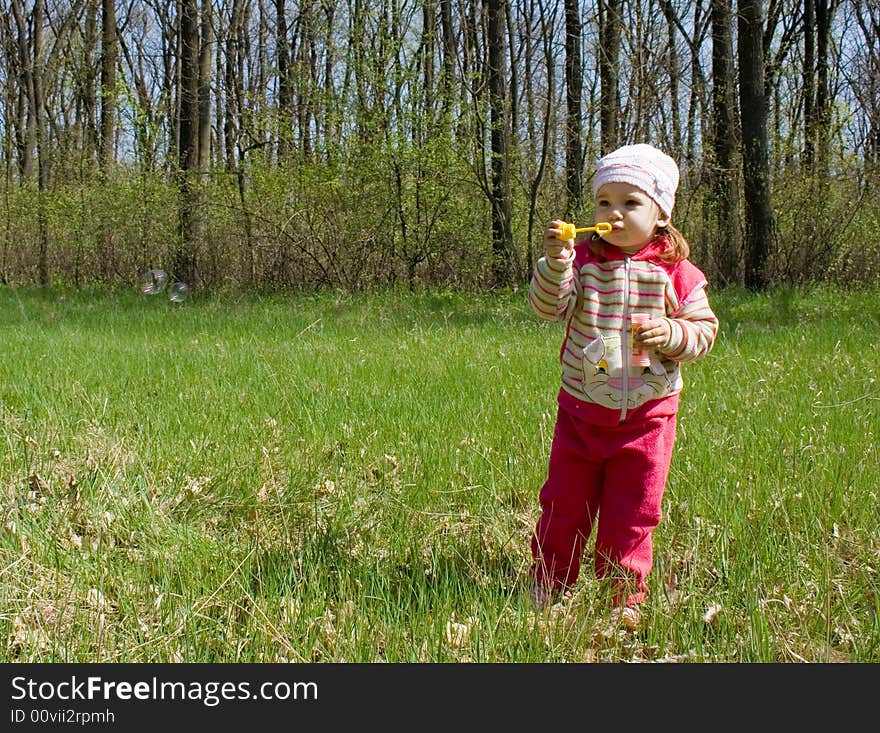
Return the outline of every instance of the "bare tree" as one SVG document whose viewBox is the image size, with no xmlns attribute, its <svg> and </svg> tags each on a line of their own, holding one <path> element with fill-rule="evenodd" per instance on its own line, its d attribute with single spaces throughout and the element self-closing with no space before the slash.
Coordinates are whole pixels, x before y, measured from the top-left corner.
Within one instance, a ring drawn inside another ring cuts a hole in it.
<svg viewBox="0 0 880 733">
<path fill-rule="evenodd" d="M 434 62 L 437 36 L 437 11 L 436 0 L 424 0 L 422 8 L 422 30 L 418 55 L 422 73 L 422 87 L 425 127 L 433 123 L 434 112 L 437 101 L 436 97 L 435 68 Z"/>
<path fill-rule="evenodd" d="M 839 0 L 815 0 L 816 32 L 816 89 L 815 102 L 817 122 L 816 130 L 817 136 L 815 143 L 817 147 L 817 173 L 822 177 L 827 175 L 829 163 L 829 144 L 833 102 L 829 79 L 829 54 L 830 36 L 833 16 Z"/>
<path fill-rule="evenodd" d="M 761 0 L 740 0 L 738 8 L 738 34 L 740 111 L 743 140 L 743 173 L 746 214 L 745 239 L 745 286 L 751 289 L 762 289 L 769 284 L 767 265 L 768 256 L 774 236 L 775 223 L 770 198 L 770 174 L 767 135 L 767 101 L 765 95 Z"/>
<path fill-rule="evenodd" d="M 526 73 L 524 79 L 529 134 L 527 144 L 528 156 L 527 188 L 529 204 L 525 269 L 522 274 L 526 281 L 531 275 L 534 265 L 532 242 L 535 232 L 539 191 L 544 181 L 550 155 L 551 139 L 557 105 L 554 92 L 556 55 L 554 39 L 556 30 L 556 14 L 547 8 L 541 0 L 529 2 L 527 17 L 530 37 L 534 12 L 538 11 L 538 37 L 541 42 L 546 79 L 544 85 L 536 80 L 537 70 L 532 68 L 531 53 L 526 56 Z M 542 87 L 544 98 L 544 107 L 541 114 L 538 108 L 540 94 L 535 90 L 535 86 Z M 538 127 L 540 123 L 540 141 L 538 142 Z"/>
<path fill-rule="evenodd" d="M 511 220 L 511 195 L 509 177 L 509 146 L 510 142 L 506 71 L 506 55 L 505 0 L 487 0 L 488 21 L 487 34 L 489 101 L 491 124 L 491 179 L 490 198 L 492 220 L 493 285 L 497 287 L 509 285 L 512 271 L 513 242 Z"/>
<path fill-rule="evenodd" d="M 276 20 L 276 61 L 278 77 L 278 128 L 277 132 L 278 140 L 278 155 L 279 161 L 283 161 L 289 153 L 290 143 L 291 114 L 293 106 L 293 91 L 287 19 L 286 14 L 286 0 L 275 0 Z"/>
<path fill-rule="evenodd" d="M 15 31 L 18 73 L 18 89 L 15 124 L 20 176 L 24 179 L 32 178 L 34 174 L 34 160 L 37 135 L 37 111 L 35 103 L 35 62 L 32 53 L 32 35 L 29 31 L 24 12 L 23 0 L 12 0 L 11 9 L 15 24 Z"/>
<path fill-rule="evenodd" d="M 565 69 L 566 91 L 566 187 L 567 197 L 566 212 L 569 217 L 579 212 L 583 204 L 583 164 L 582 125 L 583 66 L 581 51 L 582 25 L 578 0 L 565 0 Z"/>
<path fill-rule="evenodd" d="M 598 0 L 599 24 L 599 41 L 597 46 L 599 73 L 601 85 L 600 107 L 601 151 L 604 155 L 619 146 L 619 118 L 618 114 L 620 105 L 619 90 L 619 51 L 622 28 L 622 0 Z"/>
<path fill-rule="evenodd" d="M 804 10 L 803 17 L 804 56 L 802 74 L 803 119 L 804 137 L 803 150 L 804 166 L 808 171 L 812 171 L 815 158 L 815 146 L 817 119 L 815 113 L 816 82 L 815 77 L 816 62 L 815 57 L 815 0 L 804 0 L 803 5 Z"/>
<path fill-rule="evenodd" d="M 677 20 L 676 13 L 671 0 L 661 0 L 661 5 L 667 25 L 667 65 L 670 91 L 669 98 L 671 109 L 671 134 L 672 144 L 669 153 L 676 158 L 680 158 L 682 151 L 682 136 L 681 123 L 678 99 L 681 84 L 678 53 L 676 43 L 676 29 Z"/>
<path fill-rule="evenodd" d="M 712 0 L 711 7 L 712 39 L 712 133 L 708 148 L 709 173 L 712 184 L 709 205 L 711 221 L 709 230 L 714 238 L 712 246 L 722 283 L 733 284 L 741 282 L 739 229 L 736 214 L 736 188 L 735 156 L 738 145 L 735 121 L 735 83 L 733 70 L 732 21 L 729 3 L 725 0 Z"/>
<path fill-rule="evenodd" d="M 186 174 L 197 169 L 198 160 L 199 94 L 199 55 L 200 51 L 199 32 L 199 0 L 181 0 L 181 14 L 180 31 L 181 45 L 180 68 L 180 93 L 179 126 L 180 134 L 179 159 L 179 168 L 182 173 Z"/>
<path fill-rule="evenodd" d="M 34 127 L 37 164 L 38 203 L 37 210 L 38 232 L 38 246 L 37 277 L 40 285 L 47 287 L 50 283 L 46 202 L 45 197 L 48 187 L 49 165 L 49 150 L 46 123 L 44 73 L 44 46 L 43 35 L 45 15 L 45 7 L 44 0 L 35 0 L 32 12 L 32 71 L 32 109 L 35 119 Z"/>
<path fill-rule="evenodd" d="M 108 175 L 115 158 L 116 108 L 116 76 L 118 60 L 117 26 L 115 0 L 102 0 L 102 43 L 101 66 L 101 129 L 100 162 L 102 173 Z"/>
<path fill-rule="evenodd" d="M 197 119 L 197 169 L 201 177 L 205 174 L 210 164 L 211 142 L 211 90 L 212 68 L 212 52 L 214 41 L 212 11 L 212 0 L 205 0 L 202 5 L 201 14 L 201 26 L 198 68 Z"/>
<path fill-rule="evenodd" d="M 180 60 L 179 155 L 178 159 L 179 219 L 180 242 L 174 257 L 173 276 L 190 284 L 195 281 L 196 259 L 195 254 L 200 230 L 199 223 L 201 212 L 199 207 L 197 171 L 198 166 L 199 88 L 199 13 L 198 0 L 181 0 L 180 42 L 181 52 Z"/>
<path fill-rule="evenodd" d="M 800 38 L 802 9 L 802 2 L 798 0 L 773 0 L 766 6 L 766 17 L 762 39 L 762 45 L 764 57 L 764 81 L 768 112 L 768 137 L 772 133 L 772 147 L 781 154 L 773 156 L 771 170 L 779 170 L 792 149 L 783 150 L 783 117 L 784 105 L 782 99 L 781 82 L 793 65 L 790 57 Z"/>
<path fill-rule="evenodd" d="M 439 0 L 440 8 L 440 18 L 442 33 L 442 75 L 441 82 L 442 114 L 443 118 L 448 120 L 451 112 L 454 95 L 455 79 L 455 62 L 457 54 L 457 46 L 455 38 L 455 30 L 453 26 L 452 0 Z"/>
<path fill-rule="evenodd" d="M 864 8 L 856 7 L 856 21 L 864 40 L 861 52 L 856 61 L 853 88 L 857 98 L 867 115 L 860 136 L 863 141 L 866 173 L 876 175 L 880 170 L 880 4 L 876 4 L 872 7 Z"/>
<path fill-rule="evenodd" d="M 96 106 L 95 83 L 95 72 L 91 56 L 93 50 L 97 45 L 97 18 L 99 3 L 103 5 L 104 0 L 87 0 L 84 9 L 84 20 L 83 45 L 78 80 L 77 101 L 79 136 L 83 149 L 83 155 L 93 155 L 98 148 L 96 131 L 95 110 Z"/>
<path fill-rule="evenodd" d="M 237 151 L 240 143 L 242 126 L 244 119 L 244 91 L 242 77 L 242 56 L 244 51 L 242 38 L 245 33 L 245 0 L 232 0 L 232 5 L 225 50 L 224 84 L 226 99 L 224 107 L 225 113 L 223 120 L 224 146 L 226 154 L 226 170 L 230 172 L 236 171 L 238 167 Z"/>
<path fill-rule="evenodd" d="M 300 11 L 297 24 L 299 41 L 296 51 L 297 80 L 295 98 L 297 124 L 299 131 L 299 151 L 301 156 L 306 159 L 312 156 L 314 144 L 312 137 L 312 121 L 314 117 L 314 91 L 317 77 L 315 44 L 314 11 L 312 0 L 303 0 L 300 4 Z"/>
</svg>

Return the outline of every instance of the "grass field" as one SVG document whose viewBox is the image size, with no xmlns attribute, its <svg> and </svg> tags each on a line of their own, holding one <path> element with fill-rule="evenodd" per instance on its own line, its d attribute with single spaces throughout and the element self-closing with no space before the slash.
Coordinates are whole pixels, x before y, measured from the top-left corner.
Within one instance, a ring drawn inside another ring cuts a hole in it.
<svg viewBox="0 0 880 733">
<path fill-rule="evenodd" d="M 540 615 L 528 603 L 529 536 L 536 521 L 555 415 L 561 324 L 542 324 L 529 311 L 524 292 L 486 295 L 392 293 L 192 298 L 182 304 L 129 292 L 0 289 L 0 294 L 0 500 L 0 658 L 5 661 L 266 662 L 573 662 L 596 661 L 767 662 L 880 662 L 880 382 L 880 292 L 834 294 L 829 291 L 721 292 L 711 295 L 722 325 L 716 347 L 703 361 L 686 366 L 678 442 L 655 546 L 655 567 L 642 627 L 636 634 L 608 627 L 605 591 L 591 578 L 589 558 L 574 593 Z"/>
</svg>

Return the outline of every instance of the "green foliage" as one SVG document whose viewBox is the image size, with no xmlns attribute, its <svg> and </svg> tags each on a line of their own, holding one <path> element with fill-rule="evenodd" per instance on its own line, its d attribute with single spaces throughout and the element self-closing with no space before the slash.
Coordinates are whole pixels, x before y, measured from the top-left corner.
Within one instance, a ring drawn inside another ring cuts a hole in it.
<svg viewBox="0 0 880 733">
<path fill-rule="evenodd" d="M 770 266 L 770 278 L 777 283 L 802 284 L 833 283 L 862 286 L 876 284 L 880 278 L 880 210 L 876 203 L 876 194 L 870 184 L 860 183 L 853 173 L 835 178 L 809 177 L 794 171 L 779 176 L 775 189 L 774 211 L 779 231 L 778 241 L 773 251 Z"/>
<path fill-rule="evenodd" d="M 642 628 L 634 634 L 607 628 L 607 598 L 586 570 L 573 593 L 540 615 L 528 603 L 529 537 L 537 517 L 555 415 L 560 327 L 537 321 L 520 293 L 468 296 L 448 290 L 246 296 L 201 294 L 181 305 L 126 290 L 0 288 L 4 358 L 0 365 L 0 563 L 0 656 L 7 661 L 490 661 L 880 661 L 877 487 L 880 483 L 876 365 L 880 314 L 878 293 L 782 289 L 759 295 L 730 290 L 712 296 L 722 325 L 713 353 L 686 368 L 680 427 Z"/>
<path fill-rule="evenodd" d="M 491 224 L 488 205 L 474 170 L 446 136 L 440 134 L 419 145 L 401 141 L 362 146 L 355 158 L 322 163 L 292 160 L 280 167 L 261 156 L 246 156 L 241 172 L 216 169 L 204 176 L 201 199 L 207 213 L 204 239 L 194 245 L 200 287 L 214 291 L 255 287 L 261 290 L 371 289 L 402 285 L 412 289 L 448 287 L 476 292 L 486 286 L 491 265 Z M 0 273 L 7 284 L 35 283 L 40 239 L 36 211 L 45 211 L 51 281 L 60 285 L 131 285 L 146 266 L 168 269 L 179 239 L 178 190 L 161 174 L 119 172 L 105 181 L 93 178 L 40 193 L 34 187 L 6 188 L 0 208 Z M 858 181 L 854 171 L 833 178 L 811 179 L 794 172 L 777 174 L 774 180 L 774 205 L 778 235 L 770 249 L 770 281 L 780 284 L 842 283 L 870 287 L 880 280 L 880 209 L 872 205 L 872 184 Z M 548 177 L 539 193 L 536 222 L 529 238 L 525 189 L 514 188 L 515 269 L 524 281 L 541 250 L 540 237 L 546 222 L 561 215 L 563 181 Z M 679 192 L 675 222 L 692 244 L 692 260 L 705 271 L 711 282 L 719 282 L 717 232 L 708 228 L 703 200 L 686 189 Z M 575 218 L 591 220 L 588 206 Z"/>
<path fill-rule="evenodd" d="M 70 184 L 42 193 L 31 187 L 6 189 L 1 209 L 3 241 L 2 271 L 4 283 L 29 284 L 35 282 L 40 233 L 37 224 L 37 212 L 41 207 L 45 214 L 51 277 L 54 283 L 61 285 L 91 286 L 99 284 L 118 285 L 134 285 L 140 272 L 147 266 L 167 266 L 168 256 L 177 238 L 177 193 L 157 175 L 119 175 L 102 184 Z"/>
</svg>

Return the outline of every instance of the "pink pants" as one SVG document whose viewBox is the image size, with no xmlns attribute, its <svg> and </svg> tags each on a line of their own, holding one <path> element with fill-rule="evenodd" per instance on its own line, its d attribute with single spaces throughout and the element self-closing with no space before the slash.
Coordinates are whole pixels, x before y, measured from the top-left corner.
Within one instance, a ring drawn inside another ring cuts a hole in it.
<svg viewBox="0 0 880 733">
<path fill-rule="evenodd" d="M 559 589 L 571 587 L 578 578 L 581 555 L 598 516 L 595 550 L 595 577 L 612 579 L 614 587 L 613 604 L 635 605 L 643 601 L 647 591 L 645 579 L 653 564 L 652 532 L 661 520 L 661 504 L 676 435 L 676 415 L 648 418 L 638 422 L 607 427 L 584 422 L 559 408 L 551 451 L 547 480 L 539 493 L 542 512 L 532 539 L 532 573 L 538 583 Z"/>
</svg>

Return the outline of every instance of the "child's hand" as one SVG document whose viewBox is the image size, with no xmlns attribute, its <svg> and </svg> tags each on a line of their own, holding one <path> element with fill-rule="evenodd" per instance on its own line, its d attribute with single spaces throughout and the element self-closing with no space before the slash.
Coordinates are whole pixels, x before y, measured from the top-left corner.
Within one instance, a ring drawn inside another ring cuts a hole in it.
<svg viewBox="0 0 880 733">
<path fill-rule="evenodd" d="M 552 220 L 544 233 L 544 251 L 547 258 L 559 260 L 566 260 L 570 258 L 570 254 L 574 248 L 574 239 L 564 240 L 559 239 L 557 235 L 561 234 L 561 229 L 559 228 L 564 222 L 557 220 Z"/>
<path fill-rule="evenodd" d="M 656 350 L 664 347 L 668 343 L 671 336 L 671 325 L 667 318 L 659 318 L 647 321 L 639 326 L 634 334 L 636 342 L 642 346 Z"/>
</svg>

